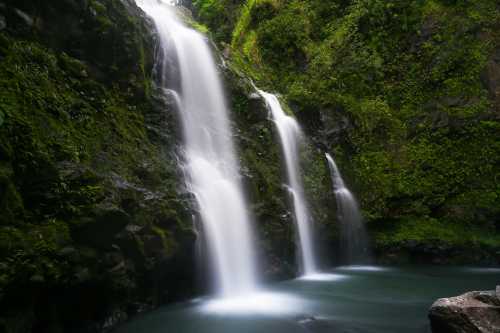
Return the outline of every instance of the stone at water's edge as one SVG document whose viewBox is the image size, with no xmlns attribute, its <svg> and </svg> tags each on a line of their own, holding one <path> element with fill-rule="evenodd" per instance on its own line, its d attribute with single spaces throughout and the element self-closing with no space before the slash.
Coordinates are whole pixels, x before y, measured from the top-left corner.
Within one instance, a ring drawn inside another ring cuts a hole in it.
<svg viewBox="0 0 500 333">
<path fill-rule="evenodd" d="M 433 333 L 500 333 L 500 286 L 498 286 L 495 291 L 472 291 L 456 297 L 438 299 L 431 307 L 429 311 L 429 317 Z"/>
</svg>

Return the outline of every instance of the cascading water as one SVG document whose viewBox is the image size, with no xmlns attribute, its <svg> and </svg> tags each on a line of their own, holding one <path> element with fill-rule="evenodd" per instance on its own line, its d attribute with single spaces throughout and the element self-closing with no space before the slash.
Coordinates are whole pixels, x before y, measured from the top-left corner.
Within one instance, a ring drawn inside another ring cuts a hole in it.
<svg viewBox="0 0 500 333">
<path fill-rule="evenodd" d="M 329 166 L 337 204 L 338 217 L 340 225 L 340 244 L 341 260 L 346 264 L 358 264 L 370 262 L 370 257 L 367 233 L 364 227 L 362 216 L 357 202 L 353 195 L 346 186 L 335 162 L 327 152 L 325 155 Z"/>
<path fill-rule="evenodd" d="M 233 145 L 227 109 L 222 88 L 210 50 L 203 36 L 197 32 L 184 26 L 175 15 L 174 8 L 157 0 L 136 0 L 137 5 L 147 13 L 154 21 L 159 37 L 159 49 L 156 67 L 160 74 L 162 87 L 167 88 L 166 75 L 168 68 L 167 55 L 175 54 L 180 78 L 180 87 L 177 100 L 182 124 L 184 145 L 183 168 L 186 173 L 186 185 L 195 197 L 207 242 L 218 291 L 225 297 L 243 294 L 254 291 L 257 284 L 251 224 L 242 187 Z"/>
<path fill-rule="evenodd" d="M 299 172 L 299 147 L 301 132 L 299 124 L 293 117 L 286 115 L 281 106 L 279 101 L 275 95 L 259 90 L 258 91 L 265 100 L 268 107 L 271 112 L 272 118 L 278 130 L 282 146 L 283 153 L 285 160 L 288 179 L 288 189 L 292 197 L 295 221 L 297 226 L 301 257 L 301 267 L 304 275 L 314 274 L 317 270 L 317 265 L 314 251 L 313 238 L 310 217 L 306 201 L 304 197 L 303 188 Z"/>
</svg>

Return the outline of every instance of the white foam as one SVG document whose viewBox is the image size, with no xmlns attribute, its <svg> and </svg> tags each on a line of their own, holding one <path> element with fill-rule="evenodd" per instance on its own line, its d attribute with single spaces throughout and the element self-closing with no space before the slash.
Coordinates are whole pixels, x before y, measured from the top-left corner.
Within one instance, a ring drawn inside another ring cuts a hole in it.
<svg viewBox="0 0 500 333">
<path fill-rule="evenodd" d="M 314 274 L 309 274 L 299 277 L 300 280 L 315 281 L 335 281 L 342 280 L 348 278 L 347 276 L 339 274 L 327 273 L 312 273 Z"/>
<path fill-rule="evenodd" d="M 389 269 L 387 268 L 378 266 L 362 265 L 351 265 L 347 266 L 341 266 L 336 268 L 340 270 L 360 271 L 386 271 Z"/>
<path fill-rule="evenodd" d="M 266 292 L 255 292 L 257 293 L 246 294 L 236 297 L 228 297 L 206 301 L 201 307 L 201 311 L 204 312 L 219 314 L 240 315 L 260 314 L 261 315 L 277 315 L 302 313 L 305 308 L 305 301 L 294 296 L 282 293 Z"/>
<path fill-rule="evenodd" d="M 465 269 L 467 270 L 467 271 L 479 273 L 500 273 L 500 267 L 486 267 L 480 268 L 482 267 L 473 267 Z"/>
</svg>

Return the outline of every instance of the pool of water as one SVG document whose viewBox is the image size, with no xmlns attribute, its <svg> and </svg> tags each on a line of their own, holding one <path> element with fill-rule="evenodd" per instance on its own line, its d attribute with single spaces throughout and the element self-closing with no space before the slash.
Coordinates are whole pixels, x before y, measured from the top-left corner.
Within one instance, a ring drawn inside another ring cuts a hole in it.
<svg viewBox="0 0 500 333">
<path fill-rule="evenodd" d="M 370 333 L 414 333 L 430 332 L 427 316 L 428 308 L 436 298 L 455 296 L 469 290 L 493 290 L 500 281 L 500 269 L 437 267 L 403 267 L 348 266 L 336 268 L 324 273 L 286 281 L 270 285 L 258 293 L 227 300 L 204 298 L 164 307 L 136 318 L 118 329 L 119 333 L 282 333 L 308 332 L 351 333 L 357 332 Z"/>
</svg>

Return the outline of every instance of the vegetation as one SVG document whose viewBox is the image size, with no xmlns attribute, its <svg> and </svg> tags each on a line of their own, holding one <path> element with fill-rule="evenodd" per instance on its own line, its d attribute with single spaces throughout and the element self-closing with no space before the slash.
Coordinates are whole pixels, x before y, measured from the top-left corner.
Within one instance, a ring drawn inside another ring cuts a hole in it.
<svg viewBox="0 0 500 333">
<path fill-rule="evenodd" d="M 495 1 L 414 1 L 410 2 L 367 0 L 323 1 L 280 0 L 249 0 L 239 3 L 239 18 L 235 20 L 217 7 L 225 1 L 213 1 L 211 20 L 205 21 L 219 42 L 231 44 L 231 62 L 254 79 L 259 86 L 282 93 L 317 145 L 333 153 L 349 183 L 361 201 L 363 211 L 371 230 L 385 230 L 385 237 L 375 237 L 376 244 L 415 238 L 431 241 L 435 239 L 458 244 L 466 238 L 500 246 L 498 239 L 486 235 L 498 232 L 500 224 L 500 124 L 497 116 L 499 108 L 496 76 L 500 70 L 498 59 L 500 41 L 498 31 L 500 9 Z M 471 236 L 445 237 L 438 229 L 446 229 L 450 224 L 471 231 Z M 219 32 L 220 22 L 230 22 L 233 30 L 231 37 Z M 208 1 L 195 1 L 196 9 L 208 5 Z M 414 221 L 409 228 L 405 221 Z"/>
<path fill-rule="evenodd" d="M 15 3 L 36 21 L 44 22 L 58 11 L 65 13 L 48 28 L 42 25 L 29 27 L 8 4 L 0 8 L 7 18 L 7 28 L 0 32 L 0 245 L 0 332 L 27 332 L 36 327 L 50 331 L 80 331 L 89 329 L 88 325 L 101 326 L 111 314 L 122 319 L 134 311 L 129 305 L 139 300 L 147 308 L 190 291 L 190 287 L 165 286 L 170 279 L 189 282 L 189 278 L 177 276 L 189 273 L 172 262 L 174 257 L 186 255 L 188 264 L 194 236 L 190 221 L 186 219 L 188 203 L 177 194 L 178 180 L 172 145 L 176 136 L 174 122 L 163 113 L 166 107 L 156 95 L 151 83 L 152 41 L 144 22 L 132 8 L 127 8 L 119 1 L 89 2 L 88 7 L 68 9 L 68 3 L 55 1 L 50 3 Z M 51 30 L 52 26 L 63 25 L 72 18 L 80 25 L 68 27 L 65 35 Z M 83 28 L 88 32 L 77 47 L 65 43 L 68 36 L 80 36 Z"/>
</svg>

